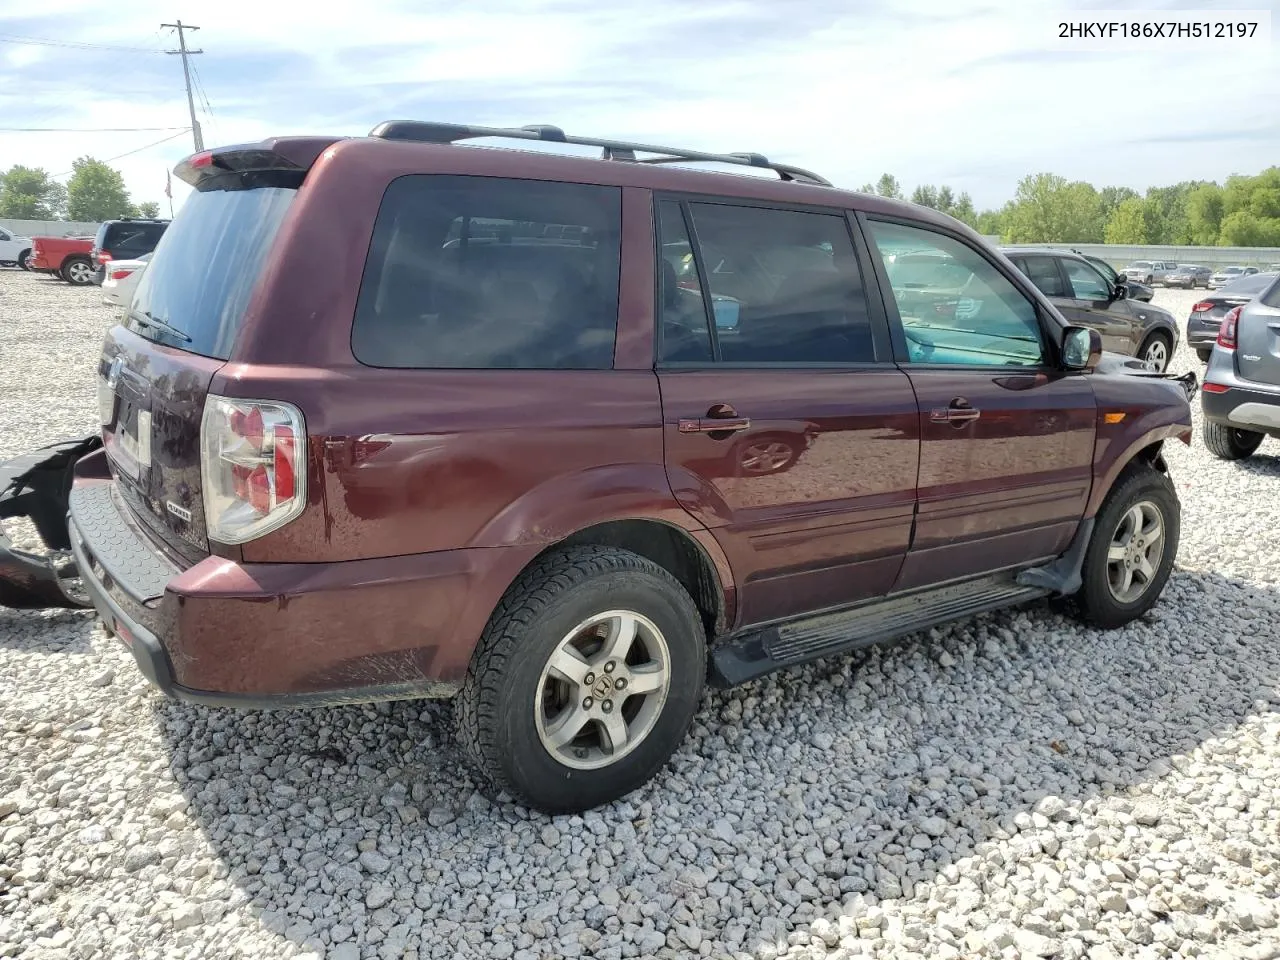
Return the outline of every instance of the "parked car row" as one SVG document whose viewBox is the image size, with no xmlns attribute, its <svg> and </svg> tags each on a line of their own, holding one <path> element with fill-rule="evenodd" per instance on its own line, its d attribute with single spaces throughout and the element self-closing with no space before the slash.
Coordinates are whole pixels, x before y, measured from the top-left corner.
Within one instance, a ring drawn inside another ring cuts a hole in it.
<svg viewBox="0 0 1280 960">
<path fill-rule="evenodd" d="M 1186 289 L 1201 287 L 1212 289 L 1237 279 L 1259 273 L 1259 267 L 1240 265 L 1230 265 L 1215 270 L 1199 264 L 1178 264 L 1171 261 L 1159 261 L 1138 260 L 1128 265 L 1121 273 L 1130 282 L 1140 282 L 1149 286 L 1155 284 Z M 1267 269 L 1268 273 L 1280 269 L 1280 265 L 1272 264 Z"/>
<path fill-rule="evenodd" d="M 58 277 L 72 285 L 81 286 L 96 283 L 104 287 L 103 302 L 112 305 L 126 305 L 140 274 L 146 267 L 152 253 L 169 225 L 168 220 L 126 218 L 103 222 L 94 236 L 57 237 L 40 236 L 25 240 L 11 237 L 7 231 L 0 230 L 0 265 L 7 262 L 7 254 L 13 253 L 13 263 L 29 270 Z"/>
</svg>

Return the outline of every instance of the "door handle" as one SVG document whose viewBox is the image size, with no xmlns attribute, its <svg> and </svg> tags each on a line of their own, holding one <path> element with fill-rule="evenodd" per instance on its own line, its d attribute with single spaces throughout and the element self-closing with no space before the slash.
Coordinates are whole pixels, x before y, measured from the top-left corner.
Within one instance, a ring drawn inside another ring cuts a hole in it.
<svg viewBox="0 0 1280 960">
<path fill-rule="evenodd" d="M 948 407 L 942 408 L 934 408 L 931 412 L 930 419 L 934 422 L 941 422 L 962 423 L 978 419 L 981 415 L 981 411 L 973 407 L 965 398 L 957 397 L 952 400 Z"/>
<path fill-rule="evenodd" d="M 704 418 L 683 418 L 678 421 L 678 431 L 683 434 L 708 433 L 731 433 L 744 431 L 750 428 L 750 419 L 738 416 L 731 405 L 722 403 L 712 406 Z"/>
</svg>

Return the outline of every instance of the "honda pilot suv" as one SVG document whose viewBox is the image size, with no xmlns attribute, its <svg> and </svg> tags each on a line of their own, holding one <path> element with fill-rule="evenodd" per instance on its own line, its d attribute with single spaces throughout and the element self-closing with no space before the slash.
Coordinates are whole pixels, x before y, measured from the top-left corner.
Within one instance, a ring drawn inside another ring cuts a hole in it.
<svg viewBox="0 0 1280 960">
<path fill-rule="evenodd" d="M 155 686 L 180 700 L 231 707 L 301 706 L 418 697 L 453 697 L 460 744 L 483 782 L 543 811 L 583 810 L 626 794 L 659 772 L 683 740 L 708 682 L 722 687 L 953 619 L 1050 595 L 1068 595 L 1088 622 L 1113 629 L 1142 616 L 1158 599 L 1177 554 L 1180 507 L 1160 450 L 1168 438 L 1190 442 L 1189 385 L 1103 353 L 1097 332 L 1070 324 L 1008 260 L 958 221 L 918 206 L 837 190 L 817 175 L 752 154 L 710 154 L 579 137 L 548 126 L 507 129 L 393 121 L 364 138 L 283 138 L 195 154 L 175 170 L 194 190 L 162 238 L 122 320 L 107 333 L 98 374 L 103 446 L 76 463 L 69 536 L 85 593 Z M 492 138 L 597 146 L 600 158 L 471 147 L 465 140 Z M 670 166 L 671 161 L 732 164 L 764 175 L 740 176 Z"/>
</svg>

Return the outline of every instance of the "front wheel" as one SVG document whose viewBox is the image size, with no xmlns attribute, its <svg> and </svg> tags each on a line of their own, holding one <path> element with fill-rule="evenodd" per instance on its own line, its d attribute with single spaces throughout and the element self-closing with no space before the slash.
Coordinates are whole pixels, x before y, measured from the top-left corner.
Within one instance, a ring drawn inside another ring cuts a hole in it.
<svg viewBox="0 0 1280 960">
<path fill-rule="evenodd" d="M 1208 349 L 1197 349 L 1196 353 L 1201 362 L 1207 363 L 1210 359 L 1212 354 L 1212 348 Z"/>
<path fill-rule="evenodd" d="M 1139 464 L 1130 468 L 1113 488 L 1096 517 L 1093 534 L 1083 562 L 1081 591 L 1075 596 L 1075 606 L 1085 621 L 1104 628 L 1118 628 L 1142 616 L 1155 604 L 1172 570 L 1180 535 L 1180 505 L 1170 478 L 1148 464 Z"/>
<path fill-rule="evenodd" d="M 1163 373 L 1167 368 L 1172 350 L 1171 351 L 1172 340 L 1163 334 L 1156 333 L 1149 336 L 1140 349 L 1139 355 L 1142 360 L 1150 365 L 1156 372 Z"/>
<path fill-rule="evenodd" d="M 486 627 L 455 705 L 455 719 L 461 748 L 484 783 L 508 793 L 524 804 L 548 813 L 579 812 L 622 797 L 651 779 L 667 762 L 687 734 L 703 688 L 706 655 L 702 620 L 690 596 L 664 568 L 628 550 L 592 546 L 558 551 L 536 562 L 511 588 Z"/>
<path fill-rule="evenodd" d="M 1203 435 L 1206 448 L 1217 458 L 1230 461 L 1244 459 L 1252 455 L 1262 443 L 1264 434 L 1230 427 L 1206 420 L 1203 427 Z"/>
<path fill-rule="evenodd" d="M 30 255 L 31 251 L 28 249 L 20 252 L 18 259 L 18 265 L 22 270 L 26 271 L 30 270 L 29 263 Z"/>
</svg>

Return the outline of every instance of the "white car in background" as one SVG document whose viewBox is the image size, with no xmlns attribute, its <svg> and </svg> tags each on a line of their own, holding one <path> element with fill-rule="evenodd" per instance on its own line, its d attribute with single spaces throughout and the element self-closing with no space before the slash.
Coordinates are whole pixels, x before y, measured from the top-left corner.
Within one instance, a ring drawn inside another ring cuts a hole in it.
<svg viewBox="0 0 1280 960">
<path fill-rule="evenodd" d="M 152 253 L 147 253 L 136 259 L 112 261 L 107 264 L 102 286 L 104 304 L 115 306 L 128 306 L 141 276 L 152 257 Z"/>
<path fill-rule="evenodd" d="M 6 228 L 0 227 L 0 266 L 20 266 L 23 270 L 27 269 L 27 259 L 31 251 L 32 243 L 30 238 L 15 235 Z"/>
</svg>

